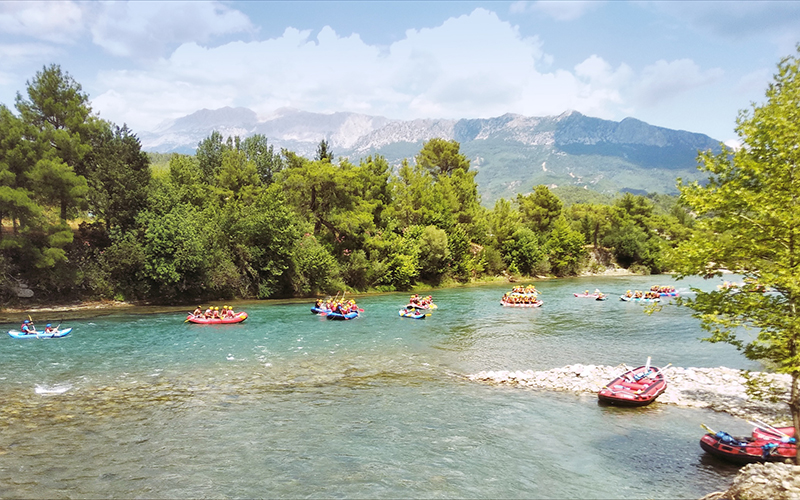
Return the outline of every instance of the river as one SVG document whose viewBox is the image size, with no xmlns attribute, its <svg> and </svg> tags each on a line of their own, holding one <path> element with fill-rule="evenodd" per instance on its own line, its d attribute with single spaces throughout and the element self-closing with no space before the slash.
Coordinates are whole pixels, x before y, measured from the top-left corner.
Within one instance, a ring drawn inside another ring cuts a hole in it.
<svg viewBox="0 0 800 500">
<path fill-rule="evenodd" d="M 409 294 L 397 293 L 358 297 L 363 316 L 353 321 L 335 322 L 310 314 L 310 301 L 252 302 L 234 304 L 250 313 L 247 321 L 238 325 L 204 326 L 184 323 L 185 313 L 142 311 L 69 321 L 73 334 L 60 340 L 16 340 L 6 335 L 0 342 L 0 498 L 298 498 L 520 498 L 571 499 L 696 498 L 727 487 L 738 469 L 706 456 L 700 448 L 701 423 L 734 433 L 750 432 L 745 422 L 722 413 L 658 404 L 636 410 L 599 405 L 595 396 L 488 386 L 468 381 L 463 376 L 483 370 L 545 370 L 570 364 L 639 365 L 650 355 L 655 365 L 764 369 L 729 346 L 699 341 L 705 334 L 688 309 L 669 305 L 648 316 L 641 305 L 616 300 L 626 289 L 647 289 L 651 284 L 711 288 L 722 280 L 672 280 L 668 275 L 563 279 L 537 282 L 545 305 L 537 309 L 503 308 L 498 300 L 510 285 L 487 285 L 435 290 L 438 309 L 423 321 L 397 316 Z M 572 293 L 598 287 L 612 296 L 607 302 L 575 298 Z M 5 331 L 20 325 L 3 324 Z"/>
</svg>

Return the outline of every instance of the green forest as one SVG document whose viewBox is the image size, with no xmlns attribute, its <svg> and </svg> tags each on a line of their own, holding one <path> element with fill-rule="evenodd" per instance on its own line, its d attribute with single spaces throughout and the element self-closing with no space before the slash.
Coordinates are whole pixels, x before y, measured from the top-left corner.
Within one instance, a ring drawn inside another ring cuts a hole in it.
<svg viewBox="0 0 800 500">
<path fill-rule="evenodd" d="M 300 297 L 347 292 L 403 290 L 508 277 L 567 276 L 600 271 L 611 261 L 640 274 L 670 271 L 670 250 L 693 235 L 693 216 L 668 195 L 637 196 L 627 193 L 610 196 L 583 190 L 559 190 L 540 185 L 512 200 L 499 199 L 492 208 L 482 206 L 473 168 L 457 142 L 437 138 L 424 143 L 416 155 L 393 167 L 381 156 L 362 158 L 356 163 L 337 157 L 323 139 L 313 160 L 273 147 L 263 135 L 225 138 L 216 131 L 199 143 L 194 156 L 144 153 L 134 130 L 98 118 L 80 84 L 56 64 L 38 71 L 10 108 L 0 103 L 0 304 L 20 302 L 20 291 L 32 291 L 36 301 L 97 300 L 109 299 L 171 304 L 215 299 Z"/>
</svg>

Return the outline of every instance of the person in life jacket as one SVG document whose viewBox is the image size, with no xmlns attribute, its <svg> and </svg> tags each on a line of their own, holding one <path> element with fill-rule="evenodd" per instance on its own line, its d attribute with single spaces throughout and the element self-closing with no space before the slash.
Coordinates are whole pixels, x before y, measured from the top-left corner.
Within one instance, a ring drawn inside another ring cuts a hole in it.
<svg viewBox="0 0 800 500">
<path fill-rule="evenodd" d="M 46 326 L 45 330 L 45 334 L 50 334 L 55 333 L 55 330 L 49 322 Z"/>
<path fill-rule="evenodd" d="M 36 332 L 35 327 L 32 321 L 30 320 L 24 320 L 21 326 L 21 329 L 22 333 L 27 334 L 35 334 Z"/>
</svg>

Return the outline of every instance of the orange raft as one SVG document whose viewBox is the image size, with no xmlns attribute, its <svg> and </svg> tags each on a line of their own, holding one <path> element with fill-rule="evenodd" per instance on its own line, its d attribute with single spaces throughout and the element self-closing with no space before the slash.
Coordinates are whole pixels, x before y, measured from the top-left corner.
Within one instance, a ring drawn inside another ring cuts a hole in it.
<svg viewBox="0 0 800 500">
<path fill-rule="evenodd" d="M 239 323 L 247 319 L 248 315 L 246 312 L 240 312 L 229 318 L 206 318 L 202 316 L 195 316 L 190 314 L 187 318 L 187 322 L 198 324 L 230 324 Z"/>
</svg>

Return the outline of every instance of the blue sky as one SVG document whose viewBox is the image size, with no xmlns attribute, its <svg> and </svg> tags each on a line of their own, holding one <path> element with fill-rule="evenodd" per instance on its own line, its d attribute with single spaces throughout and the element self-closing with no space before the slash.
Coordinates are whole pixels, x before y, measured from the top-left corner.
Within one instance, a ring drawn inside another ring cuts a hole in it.
<svg viewBox="0 0 800 500">
<path fill-rule="evenodd" d="M 654 125 L 703 133 L 722 141 L 732 141 L 737 113 L 762 100 L 780 58 L 794 54 L 800 38 L 800 2 L 694 1 L 419 2 L 409 1 L 235 2 L 143 1 L 121 2 L 0 2 L 0 103 L 12 108 L 15 96 L 42 66 L 56 62 L 82 84 L 99 116 L 140 132 L 157 130 L 160 124 L 204 108 L 247 106 L 264 118 L 283 106 L 321 113 L 349 111 L 400 119 L 425 118 L 483 118 L 512 113 L 534 116 L 555 115 L 570 110 L 612 120 L 634 117 Z"/>
</svg>

